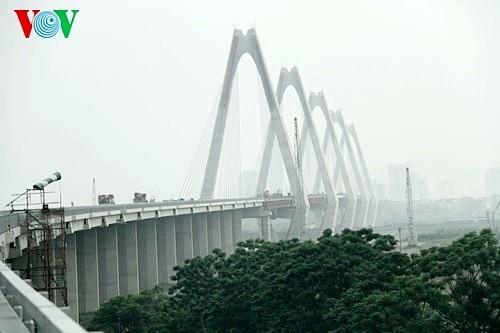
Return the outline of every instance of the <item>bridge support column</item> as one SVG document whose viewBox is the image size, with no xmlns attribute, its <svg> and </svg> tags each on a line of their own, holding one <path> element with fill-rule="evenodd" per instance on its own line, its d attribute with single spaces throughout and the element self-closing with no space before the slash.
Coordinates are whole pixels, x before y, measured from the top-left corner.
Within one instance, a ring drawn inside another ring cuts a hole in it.
<svg viewBox="0 0 500 333">
<path fill-rule="evenodd" d="M 356 202 L 355 217 L 353 224 L 353 228 L 361 228 L 365 225 L 367 214 L 368 202 L 362 198 L 357 198 Z"/>
<path fill-rule="evenodd" d="M 235 210 L 233 211 L 232 212 L 232 235 L 233 253 L 236 248 L 237 244 L 242 241 L 242 214 L 241 210 Z"/>
<path fill-rule="evenodd" d="M 183 265 L 185 260 L 193 257 L 193 240 L 192 219 L 192 215 L 183 215 L 175 218 L 176 244 L 177 265 Z"/>
<path fill-rule="evenodd" d="M 208 214 L 207 228 L 208 228 L 207 232 L 208 244 L 208 251 L 211 253 L 215 248 L 221 249 L 221 212 L 213 212 Z"/>
<path fill-rule="evenodd" d="M 195 257 L 198 256 L 203 257 L 208 254 L 208 246 L 207 223 L 207 218 L 208 220 L 207 214 L 194 214 L 192 222 L 193 234 L 193 248 L 194 252 L 193 253 Z"/>
<path fill-rule="evenodd" d="M 220 227 L 221 225 L 221 247 L 222 251 L 229 255 L 233 253 L 233 244 L 232 217 L 232 213 L 229 211 L 222 211 L 221 214 Z"/>
<path fill-rule="evenodd" d="M 139 269 L 139 290 L 141 291 L 152 288 L 158 284 L 158 277 L 157 246 L 156 242 L 157 238 L 156 221 L 153 219 L 146 220 L 137 222 L 138 265 Z"/>
<path fill-rule="evenodd" d="M 159 283 L 164 283 L 171 282 L 171 278 L 174 274 L 173 267 L 177 265 L 176 250 L 176 234 L 175 221 L 174 217 L 164 217 L 157 220 L 156 228 L 157 242 L 158 273 Z"/>
<path fill-rule="evenodd" d="M 138 263 L 137 242 L 137 224 L 133 222 L 130 222 L 118 225 L 118 257 L 119 279 L 119 291 L 120 295 L 135 294 L 139 293 Z"/>
<path fill-rule="evenodd" d="M 316 229 L 320 230 L 323 223 L 324 216 L 322 212 L 319 210 L 313 210 L 313 215 L 315 223 L 315 229 Z M 320 233 L 321 233 L 321 231 L 317 231 Z"/>
<path fill-rule="evenodd" d="M 378 207 L 378 203 L 377 199 L 373 196 L 370 199 L 370 210 L 367 217 L 367 227 L 375 227 L 376 220 L 377 216 Z"/>
<path fill-rule="evenodd" d="M 332 205 L 328 204 L 325 212 L 324 213 L 320 228 L 318 231 L 317 237 L 320 237 L 326 229 L 331 229 L 334 233 L 335 231 L 335 227 L 341 222 L 336 219 L 338 212 L 338 206 L 339 206 L 338 202 L 334 205 Z"/>
<path fill-rule="evenodd" d="M 271 227 L 270 218 L 269 216 L 265 216 L 260 218 L 260 226 L 262 237 L 263 240 L 268 241 L 272 241 L 272 231 Z"/>
<path fill-rule="evenodd" d="M 99 290 L 98 267 L 97 236 L 96 228 L 88 230 L 76 232 L 77 263 L 78 285 L 78 289 L 79 293 L 78 297 L 79 311 L 81 313 L 85 313 L 96 310 L 99 306 Z"/>
<path fill-rule="evenodd" d="M 66 269 L 67 291 L 67 298 L 70 311 L 70 315 L 74 320 L 78 322 L 79 317 L 78 296 L 78 286 L 77 263 L 77 258 L 76 237 L 74 233 L 70 234 L 67 234 L 66 239 L 67 244 L 66 251 Z"/>
<path fill-rule="evenodd" d="M 118 259 L 118 246 L 117 225 L 111 225 L 107 227 L 97 228 L 97 238 L 98 260 L 99 292 L 99 302 L 101 304 L 113 297 L 119 295 Z"/>
<path fill-rule="evenodd" d="M 342 229 L 348 228 L 353 229 L 354 227 L 355 219 L 355 215 L 357 204 L 357 200 L 347 200 L 345 211 L 343 217 L 338 225 L 342 226 Z"/>
</svg>

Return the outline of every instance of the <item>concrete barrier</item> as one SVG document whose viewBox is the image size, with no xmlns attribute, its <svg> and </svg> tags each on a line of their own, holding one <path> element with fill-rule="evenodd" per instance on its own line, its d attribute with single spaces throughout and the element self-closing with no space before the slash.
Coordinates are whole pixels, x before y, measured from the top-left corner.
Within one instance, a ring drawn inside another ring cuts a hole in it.
<svg viewBox="0 0 500 333">
<path fill-rule="evenodd" d="M 22 311 L 24 321 L 34 320 L 38 332 L 43 333 L 82 333 L 87 332 L 60 309 L 26 283 L 14 272 L 6 265 L 0 261 L 0 287 L 6 295 L 12 296 L 11 307 L 17 307 L 18 311 Z M 0 327 L 3 325 L 0 321 Z"/>
</svg>

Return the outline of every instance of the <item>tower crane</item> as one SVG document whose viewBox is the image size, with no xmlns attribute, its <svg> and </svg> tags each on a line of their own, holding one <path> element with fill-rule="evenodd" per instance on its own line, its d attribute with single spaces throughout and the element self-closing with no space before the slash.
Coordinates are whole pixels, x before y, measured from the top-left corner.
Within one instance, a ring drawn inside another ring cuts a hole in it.
<svg viewBox="0 0 500 333">
<path fill-rule="evenodd" d="M 417 247 L 417 243 L 416 238 L 414 233 L 413 210 L 412 188 L 411 185 L 410 172 L 408 167 L 406 167 L 406 197 L 407 213 L 409 233 L 409 236 L 407 240 L 407 248 Z"/>
<path fill-rule="evenodd" d="M 490 212 L 490 213 L 492 220 L 492 225 L 491 223 L 492 229 L 496 229 L 495 220 L 495 216 L 497 212 L 500 205 L 500 200 L 499 200 L 494 210 Z"/>
<path fill-rule="evenodd" d="M 297 176 L 297 189 L 299 196 L 303 198 L 304 194 L 303 175 L 301 159 L 300 138 L 297 117 L 294 117 L 294 139 L 296 156 Z M 297 211 L 300 217 L 300 223 L 301 227 L 300 236 L 300 240 L 304 240 L 306 235 L 306 229 L 305 208 L 301 202 L 297 202 L 298 208 L 297 206 Z"/>
</svg>

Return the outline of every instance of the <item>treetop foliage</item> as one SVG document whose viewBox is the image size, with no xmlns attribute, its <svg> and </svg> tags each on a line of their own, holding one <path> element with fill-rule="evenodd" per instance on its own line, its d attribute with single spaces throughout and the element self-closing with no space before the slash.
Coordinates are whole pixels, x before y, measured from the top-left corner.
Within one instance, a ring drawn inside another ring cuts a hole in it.
<svg viewBox="0 0 500 333">
<path fill-rule="evenodd" d="M 241 242 L 233 255 L 228 256 L 220 250 L 214 250 L 212 254 L 187 260 L 183 267 L 175 267 L 174 285 L 168 291 L 159 287 L 137 295 L 119 296 L 105 303 L 88 323 L 88 329 L 111 332 L 351 332 L 500 332 L 500 266 L 500 248 L 491 230 L 468 234 L 446 247 L 426 249 L 413 256 L 395 251 L 396 241 L 393 236 L 374 233 L 370 228 L 355 231 L 349 229 L 335 235 L 328 229 L 316 242 L 294 240 L 272 243 L 258 239 Z"/>
</svg>

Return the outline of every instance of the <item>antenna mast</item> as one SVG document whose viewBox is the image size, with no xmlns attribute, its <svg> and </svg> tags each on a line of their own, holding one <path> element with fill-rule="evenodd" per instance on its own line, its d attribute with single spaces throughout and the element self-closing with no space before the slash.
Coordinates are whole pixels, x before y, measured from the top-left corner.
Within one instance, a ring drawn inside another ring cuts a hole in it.
<svg viewBox="0 0 500 333">
<path fill-rule="evenodd" d="M 97 198 L 96 191 L 96 187 L 95 178 L 93 178 L 92 193 L 92 205 L 96 206 L 96 196 Z"/>
<path fill-rule="evenodd" d="M 414 234 L 413 209 L 412 189 L 411 185 L 410 172 L 408 167 L 406 167 L 406 197 L 407 213 L 409 233 L 409 236 L 407 240 L 407 248 L 417 247 L 417 243 L 416 238 Z"/>
</svg>

